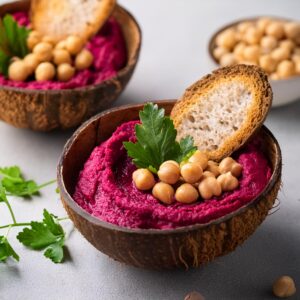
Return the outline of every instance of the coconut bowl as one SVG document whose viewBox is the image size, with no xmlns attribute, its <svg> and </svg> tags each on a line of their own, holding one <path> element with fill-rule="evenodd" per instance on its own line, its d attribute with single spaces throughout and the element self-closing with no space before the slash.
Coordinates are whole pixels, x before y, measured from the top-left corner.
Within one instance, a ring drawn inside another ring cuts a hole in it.
<svg viewBox="0 0 300 300">
<path fill-rule="evenodd" d="M 299 87 L 300 83 L 300 74 L 286 79 L 275 80 L 269 79 L 272 88 L 273 94 L 273 99 L 272 106 L 275 107 L 285 105 L 296 100 L 300 99 L 300 91 Z M 222 27 L 213 34 L 209 41 L 208 48 L 208 52 L 212 62 L 212 68 L 220 67 L 218 60 L 213 56 L 213 51 L 216 46 L 216 38 L 218 34 L 227 29 L 233 26 L 235 26 L 242 22 L 249 21 L 255 21 L 259 18 L 264 16 L 256 17 L 242 19 L 238 20 L 226 25 Z M 294 21 L 284 18 L 276 17 L 272 16 L 267 16 L 275 20 Z"/>
<path fill-rule="evenodd" d="M 0 86 L 0 119 L 16 127 L 23 128 L 28 128 L 38 131 L 50 131 L 56 129 L 66 129 L 78 126 L 90 117 L 107 108 L 117 99 L 126 86 L 132 75 L 139 57 L 141 42 L 141 31 L 138 24 L 132 15 L 118 4 L 113 13 L 113 17 L 117 20 L 121 27 L 125 40 L 128 54 L 126 66 L 118 72 L 116 76 L 101 83 L 73 89 L 55 90 L 37 90 Z M 9 3 L 1 6 L 0 7 L 0 16 L 2 17 L 7 13 L 11 13 L 19 11 L 28 11 L 30 7 L 30 0 Z"/>
<path fill-rule="evenodd" d="M 108 138 L 121 123 L 138 119 L 139 111 L 143 109 L 143 104 L 118 107 L 105 111 L 95 116 L 81 126 L 73 135 L 65 146 L 58 167 L 58 183 L 62 202 L 68 214 L 75 226 L 88 241 L 99 250 L 114 259 L 118 261 L 138 267 L 155 269 L 170 268 L 179 268 L 198 267 L 232 251 L 249 237 L 263 221 L 272 207 L 277 196 L 281 181 L 281 168 L 282 168 L 280 147 L 271 132 L 264 125 L 257 134 L 264 140 L 263 150 L 268 158 L 272 169 L 271 179 L 265 188 L 252 202 L 225 216 L 205 224 L 192 225 L 169 230 L 147 229 L 134 229 L 126 228 L 105 222 L 91 215 L 79 206 L 72 198 L 79 173 L 83 168 L 84 164 L 95 147 Z M 169 114 L 175 102 L 170 100 L 156 102 L 159 106 L 164 108 L 167 114 Z"/>
</svg>

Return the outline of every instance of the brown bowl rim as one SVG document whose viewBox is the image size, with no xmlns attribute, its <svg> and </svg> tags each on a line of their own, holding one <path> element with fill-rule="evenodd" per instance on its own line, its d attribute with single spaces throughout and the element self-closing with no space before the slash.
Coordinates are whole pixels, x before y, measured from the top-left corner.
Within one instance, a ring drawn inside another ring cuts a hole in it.
<svg viewBox="0 0 300 300">
<path fill-rule="evenodd" d="M 233 26 L 235 26 L 242 22 L 249 21 L 255 21 L 259 19 L 260 18 L 271 18 L 276 20 L 289 21 L 296 21 L 290 18 L 271 15 L 262 15 L 260 16 L 256 16 L 238 19 L 235 20 L 222 26 L 213 33 L 210 38 L 208 43 L 207 50 L 209 55 L 212 60 L 216 65 L 216 66 L 220 67 L 220 65 L 216 58 L 215 58 L 213 54 L 213 50 L 215 46 L 215 42 L 217 35 L 221 33 L 223 31 Z M 292 80 L 299 79 L 300 75 L 296 75 L 286 79 L 281 79 L 275 80 L 269 79 L 270 81 L 275 82 L 287 82 Z"/>
<path fill-rule="evenodd" d="M 281 154 L 281 150 L 277 140 L 269 129 L 264 125 L 260 128 L 269 136 L 270 136 L 275 145 L 277 158 L 276 163 L 272 172 L 272 175 L 268 183 L 262 192 L 255 197 L 252 201 L 236 210 L 220 218 L 215 219 L 209 222 L 201 224 L 196 224 L 170 229 L 150 229 L 130 228 L 124 227 L 103 221 L 93 216 L 87 212 L 81 207 L 79 206 L 68 192 L 64 184 L 63 175 L 64 158 L 82 131 L 92 123 L 104 115 L 113 113 L 120 110 L 135 108 L 139 107 L 142 108 L 145 103 L 141 103 L 139 104 L 131 104 L 119 106 L 111 109 L 106 110 L 94 116 L 82 124 L 69 139 L 65 145 L 62 153 L 60 157 L 57 169 L 57 179 L 59 191 L 61 196 L 75 213 L 79 215 L 86 220 L 96 226 L 100 226 L 110 230 L 119 231 L 127 233 L 155 235 L 188 232 L 186 231 L 202 229 L 206 227 L 224 222 L 233 217 L 242 213 L 251 207 L 255 207 L 261 198 L 266 196 L 271 190 L 273 186 L 277 181 L 281 173 L 282 158 Z M 164 104 L 175 104 L 176 100 L 170 100 L 163 100 L 151 101 L 159 105 Z"/>
<path fill-rule="evenodd" d="M 0 89 L 10 91 L 34 94 L 55 94 L 60 93 L 58 94 L 68 93 L 72 91 L 84 92 L 92 90 L 97 89 L 102 86 L 108 85 L 113 82 L 118 78 L 122 77 L 125 74 L 137 63 L 141 47 L 142 39 L 142 32 L 140 26 L 134 16 L 126 9 L 122 5 L 117 4 L 118 9 L 120 9 L 126 13 L 131 19 L 134 23 L 138 31 L 139 39 L 137 47 L 135 52 L 130 60 L 127 60 L 126 66 L 119 70 L 116 75 L 97 84 L 92 84 L 81 87 L 72 88 L 64 89 L 30 89 L 0 85 Z M 18 0 L 20 1 L 15 1 L 7 3 L 0 5 L 1 8 L 15 4 L 25 2 L 23 3 L 30 2 L 30 0 Z"/>
</svg>

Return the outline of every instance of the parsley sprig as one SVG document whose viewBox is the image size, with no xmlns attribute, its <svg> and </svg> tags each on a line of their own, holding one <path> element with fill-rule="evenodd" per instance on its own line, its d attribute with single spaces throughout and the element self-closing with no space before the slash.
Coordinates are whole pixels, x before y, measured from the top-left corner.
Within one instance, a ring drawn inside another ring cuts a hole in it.
<svg viewBox="0 0 300 300">
<path fill-rule="evenodd" d="M 11 228 L 16 227 L 25 227 L 22 231 L 18 233 L 17 238 L 24 246 L 34 250 L 44 250 L 44 256 L 50 259 L 55 263 L 63 262 L 64 254 L 65 233 L 59 222 L 69 218 L 59 218 L 50 213 L 45 208 L 43 212 L 43 221 L 34 221 L 21 223 L 17 222 L 15 215 L 8 199 L 8 196 L 13 196 L 28 197 L 39 194 L 40 189 L 55 182 L 55 180 L 39 185 L 34 180 L 25 180 L 21 172 L 20 168 L 16 166 L 12 166 L 12 167 L 0 168 L 0 203 L 6 204 L 12 219 L 12 223 L 0 226 L 0 229 L 8 229 L 6 236 L 0 235 L 0 262 L 5 262 L 9 257 L 13 258 L 17 261 L 19 261 L 19 256 L 15 251 L 9 242 L 8 235 Z"/>
<path fill-rule="evenodd" d="M 29 34 L 30 30 L 23 26 L 19 26 L 17 22 L 14 19 L 12 15 L 6 14 L 2 20 L 0 20 L 0 73 L 7 76 L 8 72 L 8 68 L 11 58 L 16 57 L 23 58 L 29 51 L 27 45 L 27 38 Z"/>
<path fill-rule="evenodd" d="M 176 140 L 177 132 L 171 119 L 165 115 L 164 109 L 159 109 L 157 105 L 152 103 L 147 103 L 139 115 L 141 123 L 135 126 L 135 130 L 137 141 L 136 143 L 130 142 L 124 142 L 124 146 L 127 151 L 128 156 L 132 158 L 135 165 L 140 168 L 147 168 L 152 172 L 156 173 L 162 163 L 168 160 L 174 160 L 180 163 L 181 162 L 193 154 L 197 149 L 194 145 L 193 138 L 189 136 L 182 139 L 178 143 Z"/>
</svg>

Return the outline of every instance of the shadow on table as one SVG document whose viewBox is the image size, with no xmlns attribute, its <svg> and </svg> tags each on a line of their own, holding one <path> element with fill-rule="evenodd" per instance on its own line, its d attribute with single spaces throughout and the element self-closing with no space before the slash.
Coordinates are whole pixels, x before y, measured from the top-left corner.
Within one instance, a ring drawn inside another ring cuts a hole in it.
<svg viewBox="0 0 300 300">
<path fill-rule="evenodd" d="M 286 274 L 291 276 L 295 279 L 296 283 L 300 284 L 300 239 L 299 232 L 287 232 L 282 230 L 278 221 L 276 227 L 267 221 L 257 231 L 253 236 L 234 252 L 211 263 L 199 269 L 166 271 L 151 271 L 139 269 L 122 265 L 122 273 L 125 273 L 122 280 L 128 280 L 128 285 L 132 285 L 134 281 L 135 288 L 147 295 L 160 295 L 160 299 L 175 299 L 183 300 L 185 294 L 194 290 L 198 291 L 206 297 L 206 300 L 215 299 L 221 300 L 226 299 L 230 300 L 241 299 L 241 295 L 245 299 L 275 299 L 272 295 L 272 284 L 276 278 Z M 292 300 L 300 296 L 299 295 L 289 298 Z"/>
</svg>

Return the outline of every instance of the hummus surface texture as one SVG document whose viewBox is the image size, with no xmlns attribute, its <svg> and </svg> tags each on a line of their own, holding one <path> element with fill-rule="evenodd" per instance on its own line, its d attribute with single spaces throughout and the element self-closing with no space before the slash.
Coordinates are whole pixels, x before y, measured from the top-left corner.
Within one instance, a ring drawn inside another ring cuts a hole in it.
<svg viewBox="0 0 300 300">
<path fill-rule="evenodd" d="M 87 43 L 86 48 L 90 50 L 94 57 L 93 65 L 88 69 L 80 71 L 77 71 L 73 78 L 66 82 L 54 81 L 56 80 L 39 82 L 33 79 L 34 77 L 30 78 L 25 82 L 19 82 L 7 79 L 2 75 L 0 73 L 0 85 L 29 89 L 35 89 L 54 90 L 79 88 L 84 86 L 98 84 L 115 76 L 119 70 L 125 66 L 127 61 L 127 52 L 124 38 L 120 26 L 114 18 L 110 18 L 97 35 L 96 35 Z M 19 12 L 13 15 L 16 20 L 20 25 L 25 26 L 29 25 L 29 19 L 27 13 Z"/>
<path fill-rule="evenodd" d="M 121 226 L 130 228 L 155 229 L 171 229 L 194 224 L 203 224 L 231 213 L 250 202 L 265 188 L 271 176 L 271 169 L 266 158 L 261 151 L 261 145 L 259 140 L 255 140 L 248 144 L 240 153 L 236 153 L 234 157 L 243 167 L 243 173 L 239 180 L 240 186 L 235 191 L 223 193 L 220 197 L 216 197 L 206 201 L 200 200 L 193 204 L 183 204 L 176 202 L 170 205 L 164 205 L 152 196 L 151 191 L 146 192 L 140 191 L 136 188 L 132 180 L 132 173 L 136 168 L 123 146 L 123 141 L 136 141 L 134 127 L 139 121 L 130 121 L 119 126 L 110 138 L 95 148 L 80 173 L 73 197 L 78 204 L 90 214 L 104 221 Z"/>
</svg>

